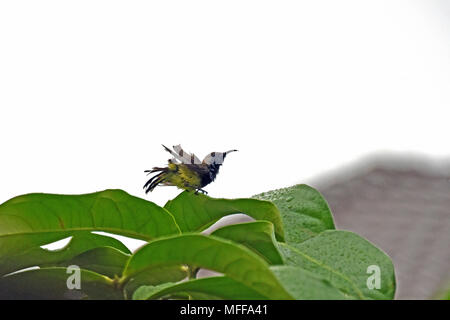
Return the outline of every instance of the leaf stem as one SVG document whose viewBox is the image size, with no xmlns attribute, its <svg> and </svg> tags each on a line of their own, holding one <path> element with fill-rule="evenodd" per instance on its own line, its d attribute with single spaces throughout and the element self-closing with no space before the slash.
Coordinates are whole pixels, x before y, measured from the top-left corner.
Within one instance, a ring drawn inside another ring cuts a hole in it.
<svg viewBox="0 0 450 320">
<path fill-rule="evenodd" d="M 200 269 L 199 267 L 189 266 L 187 266 L 188 279 L 196 279 L 196 276 L 198 272 Z"/>
</svg>

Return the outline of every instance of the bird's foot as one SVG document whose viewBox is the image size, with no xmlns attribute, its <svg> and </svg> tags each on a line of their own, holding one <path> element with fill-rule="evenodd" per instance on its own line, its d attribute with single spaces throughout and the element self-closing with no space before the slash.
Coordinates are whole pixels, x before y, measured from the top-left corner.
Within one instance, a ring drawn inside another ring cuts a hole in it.
<svg viewBox="0 0 450 320">
<path fill-rule="evenodd" d="M 200 188 L 198 188 L 195 192 L 196 196 L 198 193 L 199 192 L 203 193 L 201 194 L 206 194 L 207 196 L 208 192 L 207 191 Z"/>
</svg>

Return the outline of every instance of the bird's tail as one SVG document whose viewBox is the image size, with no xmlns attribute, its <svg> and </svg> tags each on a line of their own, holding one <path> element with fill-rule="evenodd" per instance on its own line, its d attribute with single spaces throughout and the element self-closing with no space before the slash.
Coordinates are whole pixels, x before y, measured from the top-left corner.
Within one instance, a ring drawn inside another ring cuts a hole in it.
<svg viewBox="0 0 450 320">
<path fill-rule="evenodd" d="M 153 191 L 154 188 L 161 183 L 166 179 L 169 168 L 165 167 L 166 168 L 155 167 L 151 170 L 147 170 L 143 171 L 149 174 L 156 173 L 154 172 L 159 172 L 159 173 L 155 175 L 147 181 L 143 188 L 145 189 L 145 193 L 147 194 L 149 192 Z"/>
</svg>

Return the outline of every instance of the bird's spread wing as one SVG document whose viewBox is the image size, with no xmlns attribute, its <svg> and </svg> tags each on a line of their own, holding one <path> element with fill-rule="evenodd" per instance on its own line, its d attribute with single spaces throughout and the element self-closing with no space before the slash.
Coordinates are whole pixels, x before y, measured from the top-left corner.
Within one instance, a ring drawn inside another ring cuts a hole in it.
<svg viewBox="0 0 450 320">
<path fill-rule="evenodd" d="M 191 154 L 187 152 L 186 152 L 182 149 L 181 145 L 176 145 L 174 146 L 173 147 L 174 151 L 176 152 L 179 157 L 177 157 L 182 163 L 187 164 L 201 164 L 201 162 L 199 158 L 193 153 Z"/>
<path fill-rule="evenodd" d="M 164 149 L 168 152 L 176 159 L 182 163 L 187 164 L 201 164 L 201 162 L 199 158 L 192 153 L 192 154 L 189 153 L 184 151 L 180 145 L 173 146 L 174 151 L 170 150 L 170 149 L 163 145 Z"/>
</svg>

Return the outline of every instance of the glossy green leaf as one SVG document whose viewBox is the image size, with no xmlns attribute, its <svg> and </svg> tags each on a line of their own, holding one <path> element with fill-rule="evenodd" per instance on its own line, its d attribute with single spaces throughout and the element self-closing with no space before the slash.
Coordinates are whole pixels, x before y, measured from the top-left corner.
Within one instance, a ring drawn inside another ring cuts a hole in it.
<svg viewBox="0 0 450 320">
<path fill-rule="evenodd" d="M 225 199 L 213 198 L 200 194 L 196 194 L 188 192 L 183 192 L 174 199 L 167 202 L 165 208 L 171 212 L 182 232 L 196 232 L 201 231 L 207 228 L 224 216 L 237 213 L 243 213 L 257 220 L 265 220 L 273 223 L 275 230 L 275 234 L 278 240 L 283 241 L 284 235 L 281 218 L 277 208 L 271 202 L 254 199 Z"/>
<path fill-rule="evenodd" d="M 171 237 L 153 241 L 136 251 L 130 259 L 128 264 L 123 273 L 124 278 L 121 280 L 126 282 L 128 278 L 143 272 L 150 272 L 154 267 L 183 264 L 207 269 L 222 273 L 230 278 L 243 284 L 263 295 L 273 299 L 291 299 L 290 295 L 280 285 L 278 281 L 269 269 L 269 265 L 255 253 L 243 246 L 230 241 L 212 236 L 208 236 L 197 234 L 186 234 L 184 235 Z"/>
<path fill-rule="evenodd" d="M 156 299 L 176 293 L 185 293 L 198 298 L 206 299 L 249 300 L 262 300 L 267 299 L 267 297 L 237 281 L 225 276 L 219 276 L 217 277 L 213 277 L 189 280 L 189 281 L 178 283 L 168 283 L 158 286 L 142 286 L 136 290 L 133 296 L 133 300 L 141 300 Z"/>
<path fill-rule="evenodd" d="M 287 245 L 279 242 L 279 247 L 288 265 L 298 266 L 326 280 L 345 294 L 356 299 L 393 299 L 395 291 L 395 277 L 393 265 L 390 259 L 386 254 L 369 242 L 356 234 L 346 231 L 342 231 L 333 230 L 323 232 L 317 236 L 298 244 Z M 368 279 L 373 273 L 368 271 L 370 266 L 378 266 L 380 271 L 380 289 L 369 289 L 367 283 Z"/>
<path fill-rule="evenodd" d="M 211 235 L 231 240 L 244 245 L 258 254 L 270 264 L 274 265 L 283 263 L 282 257 L 278 250 L 276 240 L 275 240 L 273 224 L 266 221 L 257 221 L 255 222 L 243 223 L 225 226 L 214 231 Z"/>
<path fill-rule="evenodd" d="M 66 299 L 70 300 L 89 299 L 123 299 L 122 292 L 114 287 L 112 280 L 104 276 L 91 271 L 80 269 L 80 276 L 81 289 L 68 289 L 67 283 L 68 279 L 72 274 L 67 272 L 67 268 L 59 267 L 52 267 L 25 271 L 0 278 L 0 299 L 46 299 L 57 300 Z"/>
<path fill-rule="evenodd" d="M 29 194 L 13 198 L 0 205 L 0 269 L 11 261 L 15 256 L 20 255 L 25 251 L 74 235 L 79 232 L 94 231 L 103 231 L 146 240 L 179 233 L 179 229 L 172 215 L 166 210 L 151 202 L 132 196 L 121 190 L 105 190 L 105 191 L 81 195 Z"/>
<path fill-rule="evenodd" d="M 155 286 L 166 283 L 174 283 L 182 280 L 188 277 L 187 267 L 179 264 L 166 266 L 154 267 L 153 266 L 150 270 L 136 274 L 130 278 L 129 278 L 124 287 L 125 292 L 126 290 L 127 297 L 132 297 L 132 296 L 136 289 L 142 286 Z"/>
<path fill-rule="evenodd" d="M 322 231 L 335 229 L 332 214 L 326 201 L 318 191 L 304 184 L 300 184 L 287 188 L 270 191 L 254 196 L 256 198 L 273 202 L 279 210 L 283 223 L 285 235 L 285 239 L 287 243 L 299 243 L 317 235 Z"/>
</svg>

